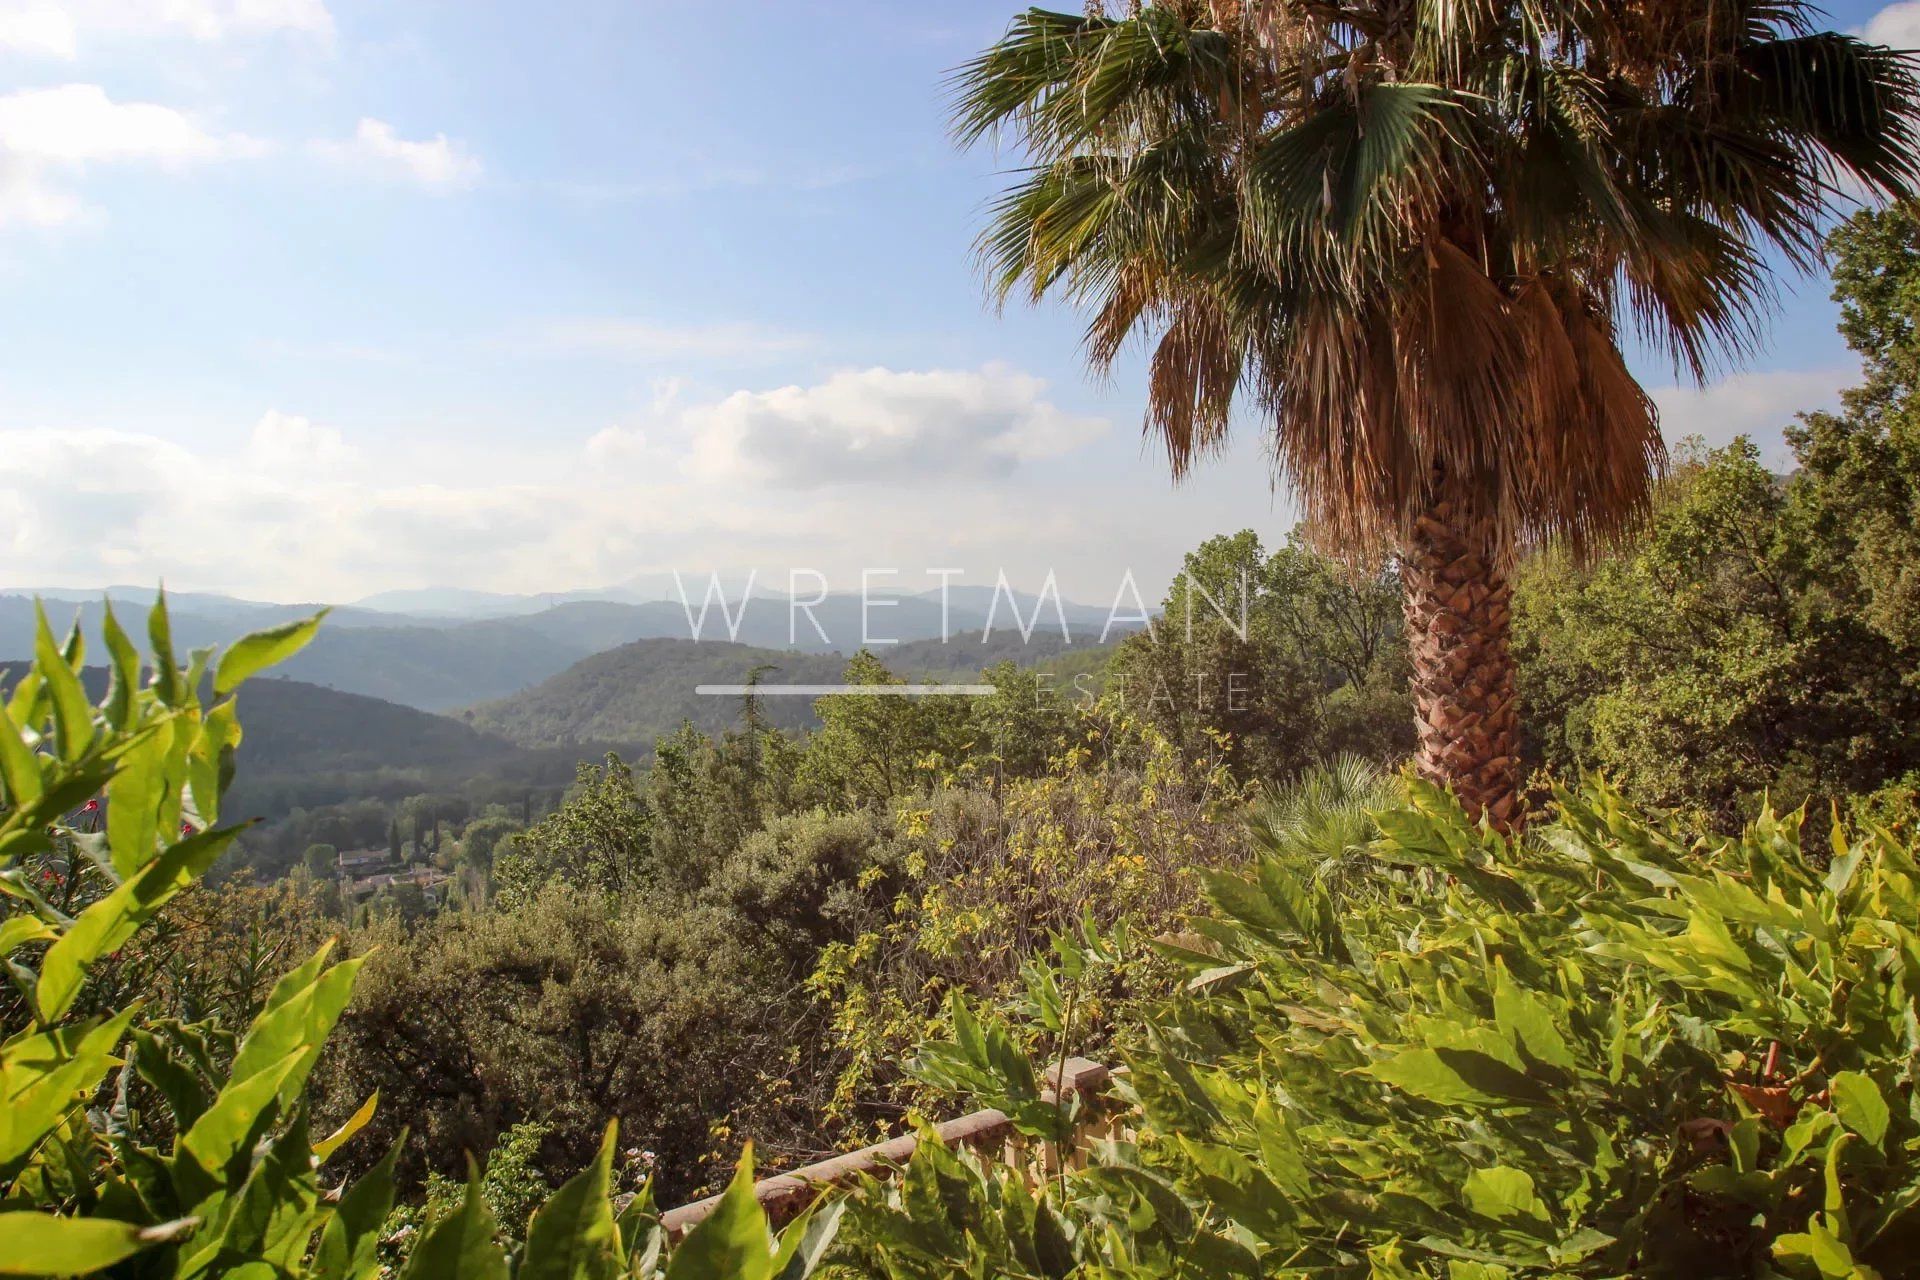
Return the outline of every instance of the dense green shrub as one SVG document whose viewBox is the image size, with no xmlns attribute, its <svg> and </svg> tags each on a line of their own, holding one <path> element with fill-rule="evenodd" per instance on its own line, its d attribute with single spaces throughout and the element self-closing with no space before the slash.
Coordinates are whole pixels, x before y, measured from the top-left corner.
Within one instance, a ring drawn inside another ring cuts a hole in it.
<svg viewBox="0 0 1920 1280">
<path fill-rule="evenodd" d="M 441 915 L 412 932 L 388 925 L 355 933 L 354 946 L 375 949 L 317 1081 L 332 1113 L 377 1089 L 388 1104 L 374 1128 L 379 1137 L 398 1141 L 403 1125 L 412 1135 L 400 1172 L 409 1184 L 431 1170 L 457 1174 L 466 1151 L 486 1151 L 513 1125 L 535 1120 L 549 1127 L 538 1164 L 556 1183 L 592 1153 L 609 1118 L 618 1119 L 631 1144 L 657 1152 L 662 1194 L 673 1200 L 695 1194 L 730 1163 L 737 1146 L 723 1132 L 736 1110 L 751 1110 L 763 1145 L 809 1127 L 804 1073 L 789 1052 L 806 1038 L 795 1014 L 808 1011 L 790 993 L 806 969 L 790 967 L 781 951 L 750 938 L 737 917 L 718 907 L 607 898 L 556 883 L 513 910 Z M 774 1079 L 792 1078 L 802 1100 L 776 1108 Z"/>
<path fill-rule="evenodd" d="M 1550 554 L 1524 567 L 1515 587 L 1515 636 L 1531 746 L 1548 769 L 1602 768 L 1643 802 L 1691 808 L 1728 831 L 1756 810 L 1764 792 L 1789 805 L 1811 797 L 1819 808 L 1920 765 L 1920 651 L 1878 625 L 1860 585 L 1824 535 L 1822 503 L 1832 490 L 1810 469 L 1783 483 L 1762 467 L 1756 448 L 1744 443 L 1685 462 L 1665 488 L 1646 533 L 1619 553 L 1581 570 Z"/>
<path fill-rule="evenodd" d="M 1248 791 L 1232 778 L 1218 747 L 1190 756 L 1152 727 L 1106 703 L 1074 717 L 1076 742 L 1053 756 L 1041 777 L 1001 778 L 990 788 L 956 780 L 895 807 L 892 857 L 869 864 L 870 889 L 855 935 L 826 944 L 808 984 L 830 1012 L 826 1043 L 840 1063 L 833 1113 L 890 1127 L 921 1091 L 899 1065 L 916 1044 L 943 1025 L 951 993 L 998 1001 L 1025 990 L 1031 961 L 1058 935 L 1077 933 L 1085 920 L 1101 931 L 1120 929 L 1152 934 L 1174 928 L 1199 901 L 1206 869 L 1237 863 L 1247 852 L 1240 810 Z M 1164 968 L 1141 954 L 1122 970 L 1088 983 L 1076 1020 L 1099 1045 Z"/>
<path fill-rule="evenodd" d="M 1871 1277 L 1911 1274 L 1920 1231 L 1920 1111 L 1913 1080 L 1920 973 L 1920 869 L 1915 845 L 1875 828 L 1835 834 L 1821 866 L 1802 856 L 1799 818 L 1763 815 L 1735 838 L 1699 838 L 1631 811 L 1606 787 L 1558 795 L 1554 816 L 1517 842 L 1469 824 L 1449 797 L 1415 784 L 1404 802 L 1378 812 L 1366 878 L 1347 892 L 1311 872 L 1317 859 L 1283 838 L 1247 874 L 1221 873 L 1210 884 L 1216 909 L 1182 956 L 1192 976 L 1185 994 L 1150 1011 L 1127 1043 L 1134 1133 L 1101 1149 L 1090 1168 L 1034 1191 L 1020 1178 L 927 1144 L 898 1188 L 868 1187 L 846 1237 L 848 1268 L 872 1275 L 1444 1277 L 1456 1280 L 1555 1275 Z M 943 1081 L 961 1081 L 1047 1137 L 1054 1117 L 1032 1111 L 1032 1073 L 1009 1069 L 1002 1030 L 971 1026 L 931 1056 Z"/>
</svg>

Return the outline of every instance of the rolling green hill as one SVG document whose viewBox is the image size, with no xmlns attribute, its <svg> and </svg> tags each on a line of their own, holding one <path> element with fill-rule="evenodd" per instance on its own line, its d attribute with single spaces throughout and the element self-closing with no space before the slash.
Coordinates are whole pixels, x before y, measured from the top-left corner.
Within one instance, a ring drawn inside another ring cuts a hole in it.
<svg viewBox="0 0 1920 1280">
<path fill-rule="evenodd" d="M 698 643 L 683 639 L 646 639 L 592 655 L 532 689 L 475 707 L 469 714 L 472 725 L 525 746 L 556 747 L 595 741 L 648 747 L 687 720 L 710 733 L 737 722 L 742 710 L 739 699 L 697 695 L 697 684 L 744 684 L 755 666 L 776 666 L 766 679 L 786 683 L 822 683 L 839 679 L 845 661 L 836 655 L 816 655 L 722 643 Z M 810 701 L 790 698 L 766 700 L 771 722 L 793 730 L 814 724 Z"/>
<path fill-rule="evenodd" d="M 771 667 L 763 678 L 770 683 L 807 684 L 833 683 L 841 678 L 848 658 L 838 654 L 818 654 L 679 639 L 647 639 L 595 654 L 529 690 L 475 707 L 466 715 L 471 725 L 527 747 L 558 748 L 591 742 L 610 742 L 645 748 L 687 720 L 709 733 L 739 723 L 742 707 L 739 698 L 699 695 L 698 684 L 744 684 L 755 667 Z M 1036 630 L 1031 643 L 1023 643 L 1017 632 L 997 632 L 983 641 L 979 634 L 875 648 L 888 667 L 902 677 L 954 683 L 975 679 L 983 669 L 1003 660 L 1060 669 L 1060 686 L 1070 685 L 1073 673 L 1099 671 L 1115 646 L 1064 645 L 1057 634 L 1048 638 Z M 811 698 L 767 698 L 763 704 L 770 722 L 791 730 L 817 725 Z"/>
</svg>

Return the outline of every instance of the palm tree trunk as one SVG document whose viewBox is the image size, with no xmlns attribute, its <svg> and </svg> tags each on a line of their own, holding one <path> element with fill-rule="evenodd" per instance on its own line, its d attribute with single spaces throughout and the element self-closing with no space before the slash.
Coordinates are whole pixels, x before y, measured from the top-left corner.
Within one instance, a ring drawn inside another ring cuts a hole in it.
<svg viewBox="0 0 1920 1280">
<path fill-rule="evenodd" d="M 1507 829 L 1516 815 L 1520 777 L 1514 665 L 1509 644 L 1511 592 L 1489 524 L 1460 518 L 1455 505 L 1442 500 L 1418 520 L 1405 549 L 1403 568 L 1405 618 L 1412 654 L 1412 683 L 1418 740 L 1415 764 L 1424 778 L 1451 787 L 1471 816 L 1487 815 L 1496 827 Z"/>
</svg>

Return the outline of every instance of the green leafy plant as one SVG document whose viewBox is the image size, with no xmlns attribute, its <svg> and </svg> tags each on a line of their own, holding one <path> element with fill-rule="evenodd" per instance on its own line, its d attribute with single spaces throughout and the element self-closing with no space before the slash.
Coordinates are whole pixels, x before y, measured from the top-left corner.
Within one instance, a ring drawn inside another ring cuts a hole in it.
<svg viewBox="0 0 1920 1280">
<path fill-rule="evenodd" d="M 11 985 L 0 1058 L 0 1275 L 75 1275 L 107 1270 L 134 1277 L 369 1277 L 382 1274 L 381 1237 L 394 1201 L 393 1150 L 356 1181 L 328 1186 L 327 1161 L 374 1116 L 374 1096 L 329 1136 L 313 1137 L 304 1086 L 351 995 L 364 956 L 333 963 L 331 942 L 277 981 L 244 1028 L 143 1017 L 142 1006 L 90 1009 L 86 977 L 201 877 L 244 827 L 220 817 L 241 735 L 235 692 L 248 677 L 295 652 L 314 635 L 317 617 L 243 638 L 218 658 L 207 649 L 176 665 L 163 595 L 150 614 L 148 673 L 109 609 L 103 625 L 111 672 L 102 699 L 91 702 L 81 681 L 86 649 L 78 630 L 57 644 L 42 613 L 35 660 L 0 706 L 0 938 Z M 746 1161 L 722 1209 L 669 1253 L 645 1191 L 614 1216 L 611 1125 L 596 1161 L 535 1209 L 513 1257 L 501 1245 L 477 1175 L 455 1209 L 434 1219 L 405 1257 L 405 1277 L 738 1277 L 791 1280 L 806 1274 L 832 1234 L 835 1213 L 811 1216 L 776 1241 L 754 1199 Z M 59 906 L 41 888 L 51 877 L 63 884 Z M 105 798 L 104 828 L 92 818 Z"/>
<path fill-rule="evenodd" d="M 1920 1216 L 1920 1129 L 1914 1087 L 1916 997 L 1920 997 L 1920 865 L 1913 845 L 1878 827 L 1835 831 L 1822 861 L 1802 854 L 1802 817 L 1764 815 L 1735 837 L 1694 838 L 1669 821 L 1637 815 L 1604 785 L 1557 792 L 1554 814 L 1521 839 L 1470 822 L 1447 794 L 1416 782 L 1402 800 L 1377 812 L 1364 892 L 1349 892 L 1271 847 L 1247 873 L 1213 880 L 1214 912 L 1176 952 L 1192 973 L 1187 992 L 1149 1011 L 1126 1052 L 1130 1134 L 1094 1145 L 1091 1168 L 1041 1188 L 983 1159 L 927 1151 L 901 1186 L 868 1188 L 848 1223 L 848 1264 L 878 1276 L 1023 1275 L 1448 1277 L 1453 1280 L 1555 1275 L 1870 1277 L 1909 1273 Z M 948 1210 L 932 1219 L 916 1199 L 931 1184 Z M 983 1074 L 994 1056 L 947 1047 Z M 1008 1087 L 951 1075 L 985 1098 Z"/>
</svg>

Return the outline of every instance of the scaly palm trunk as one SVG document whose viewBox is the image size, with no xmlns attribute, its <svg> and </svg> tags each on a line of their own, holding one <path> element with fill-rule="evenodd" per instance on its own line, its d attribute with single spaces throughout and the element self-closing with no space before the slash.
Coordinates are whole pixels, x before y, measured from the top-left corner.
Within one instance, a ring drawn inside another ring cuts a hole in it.
<svg viewBox="0 0 1920 1280">
<path fill-rule="evenodd" d="M 1517 809 L 1520 772 L 1514 667 L 1509 644 L 1511 589 L 1501 569 L 1491 529 L 1486 523 L 1462 518 L 1453 504 L 1442 501 L 1419 519 L 1406 547 L 1403 569 L 1405 615 L 1413 662 L 1412 682 L 1418 738 L 1416 766 L 1426 779 L 1451 787 L 1471 815 L 1486 815 L 1502 830 L 1510 825 Z"/>
</svg>

